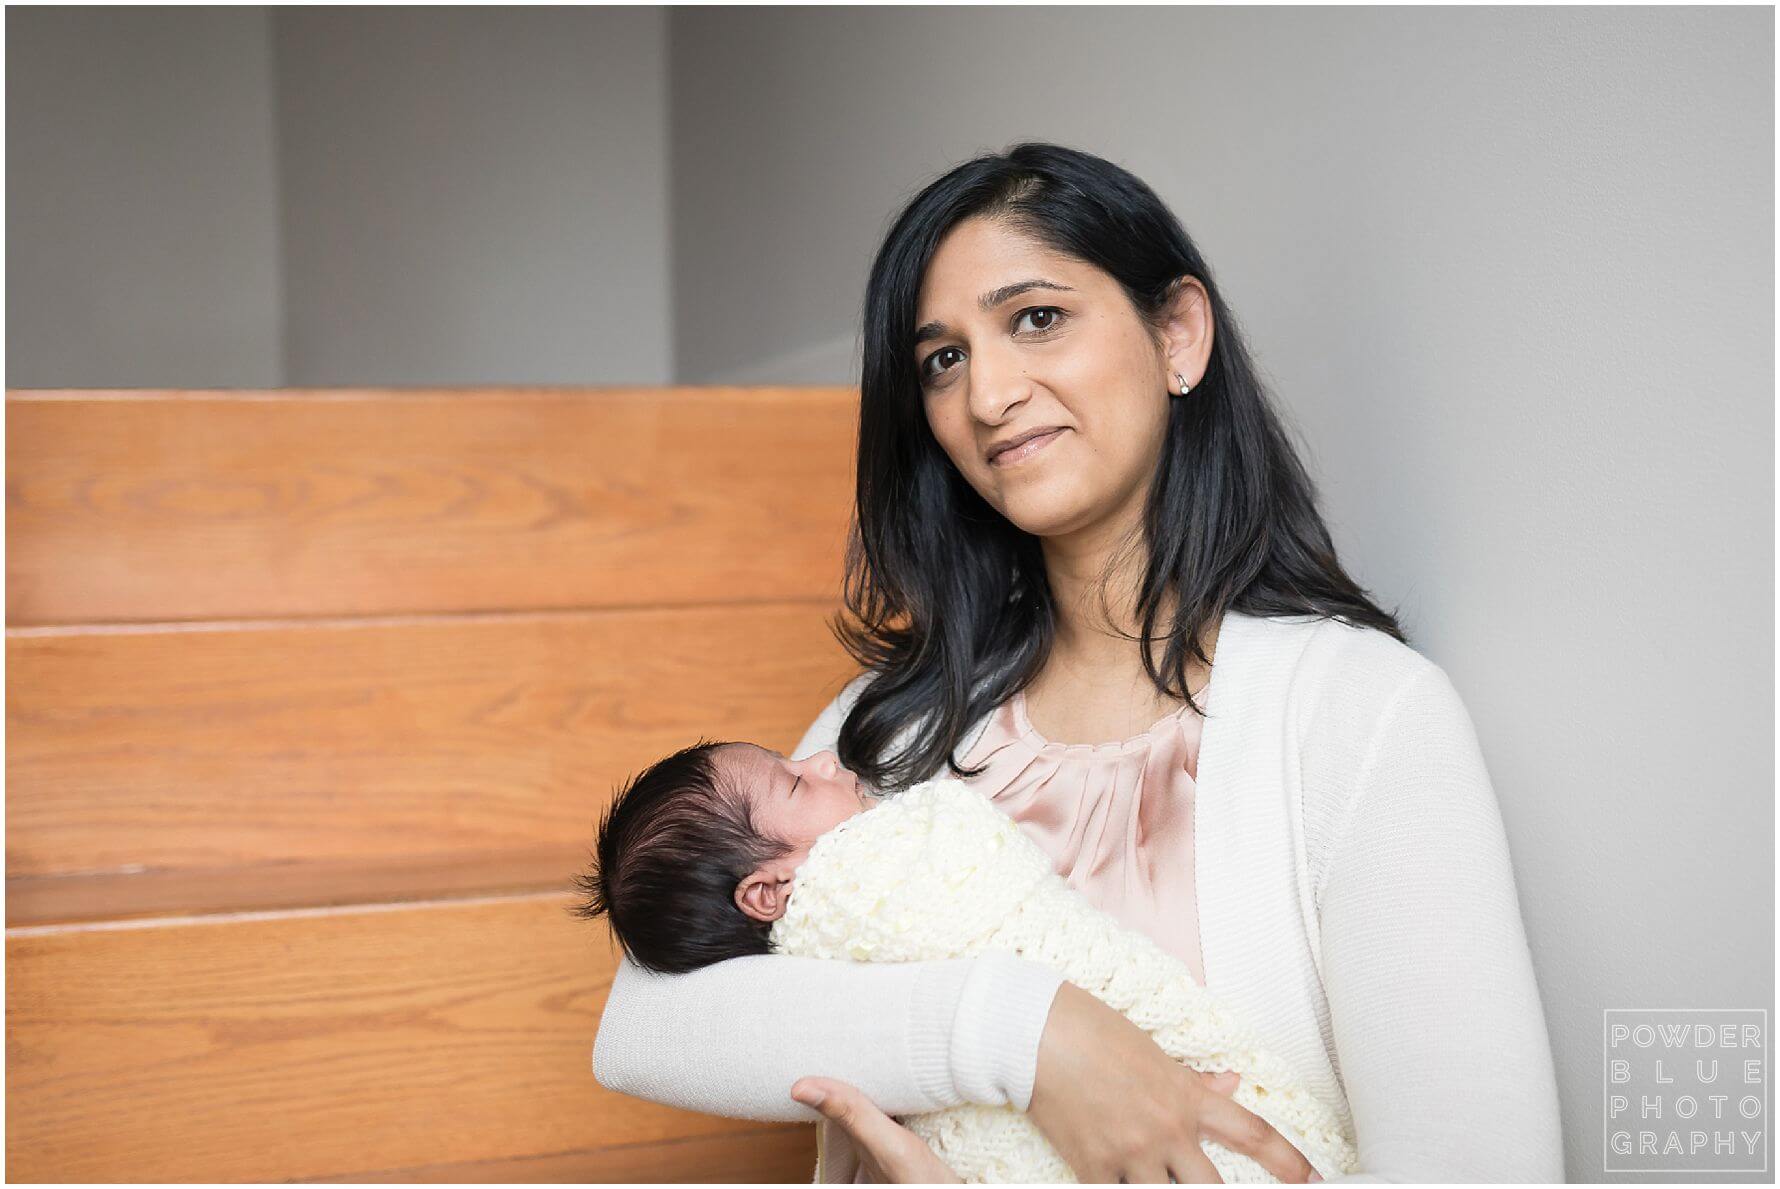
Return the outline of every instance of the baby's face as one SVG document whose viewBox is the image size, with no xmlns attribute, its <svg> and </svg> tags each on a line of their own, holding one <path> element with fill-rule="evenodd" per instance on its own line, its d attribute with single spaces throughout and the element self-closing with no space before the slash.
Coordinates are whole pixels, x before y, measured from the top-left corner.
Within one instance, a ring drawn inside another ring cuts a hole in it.
<svg viewBox="0 0 1780 1189">
<path fill-rule="evenodd" d="M 737 743 L 717 750 L 713 758 L 751 799 L 754 825 L 761 834 L 788 841 L 793 849 L 744 877 L 735 890 L 735 902 L 742 912 L 762 922 L 777 920 L 786 912 L 797 868 L 804 862 L 817 838 L 844 821 L 871 807 L 856 775 L 841 766 L 832 751 L 823 751 L 801 760 L 788 760 L 778 753 L 753 744 Z"/>
<path fill-rule="evenodd" d="M 871 807 L 857 777 L 841 765 L 832 751 L 822 751 L 801 760 L 789 760 L 776 752 L 752 744 L 738 743 L 720 750 L 720 762 L 728 766 L 739 786 L 752 791 L 755 824 L 763 834 L 789 841 L 795 849 L 781 861 L 793 869 L 805 859 L 813 842 L 835 825 Z"/>
</svg>

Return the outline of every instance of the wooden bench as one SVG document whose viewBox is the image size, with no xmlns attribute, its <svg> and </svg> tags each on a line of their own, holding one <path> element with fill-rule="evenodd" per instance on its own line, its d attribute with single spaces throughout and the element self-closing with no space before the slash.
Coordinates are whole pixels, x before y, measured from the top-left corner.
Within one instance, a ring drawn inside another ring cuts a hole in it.
<svg viewBox="0 0 1780 1189">
<path fill-rule="evenodd" d="M 9 392 L 7 406 L 7 1158 L 12 1181 L 808 1181 L 815 1130 L 683 1113 L 602 1090 L 590 1071 L 591 1046 L 617 954 L 609 935 L 568 915 L 570 876 L 588 863 L 596 819 L 621 779 L 696 737 L 750 739 L 787 750 L 854 668 L 831 634 L 852 490 L 858 394 L 852 389 L 514 389 L 510 390 Z"/>
</svg>

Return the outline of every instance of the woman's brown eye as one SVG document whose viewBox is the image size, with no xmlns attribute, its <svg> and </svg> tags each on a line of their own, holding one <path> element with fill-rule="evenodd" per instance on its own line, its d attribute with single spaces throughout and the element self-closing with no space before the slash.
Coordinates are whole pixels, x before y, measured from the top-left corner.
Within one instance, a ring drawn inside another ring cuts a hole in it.
<svg viewBox="0 0 1780 1189">
<path fill-rule="evenodd" d="M 930 366 L 949 354 L 956 353 L 957 348 L 943 348 L 928 359 L 929 366 L 924 370 L 924 376 L 930 378 L 940 370 Z"/>
<path fill-rule="evenodd" d="M 1031 316 L 1035 319 L 1041 316 L 1045 317 L 1046 321 L 1043 325 L 1034 324 L 1034 330 L 1044 331 L 1054 327 L 1062 311 L 1053 307 L 1037 307 L 1022 311 L 1016 319 L 1016 326 L 1019 320 Z"/>
</svg>

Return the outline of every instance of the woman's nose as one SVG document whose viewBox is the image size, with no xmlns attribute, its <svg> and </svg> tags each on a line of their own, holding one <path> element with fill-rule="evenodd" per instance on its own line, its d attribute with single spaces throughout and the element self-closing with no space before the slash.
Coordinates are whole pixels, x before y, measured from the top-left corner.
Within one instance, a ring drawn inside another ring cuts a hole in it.
<svg viewBox="0 0 1780 1189">
<path fill-rule="evenodd" d="M 976 418 L 986 424 L 998 425 L 1004 422 L 1010 413 L 1031 395 L 1031 383 L 1017 359 L 995 360 L 985 352 L 972 359 L 971 364 L 969 405 Z"/>
</svg>

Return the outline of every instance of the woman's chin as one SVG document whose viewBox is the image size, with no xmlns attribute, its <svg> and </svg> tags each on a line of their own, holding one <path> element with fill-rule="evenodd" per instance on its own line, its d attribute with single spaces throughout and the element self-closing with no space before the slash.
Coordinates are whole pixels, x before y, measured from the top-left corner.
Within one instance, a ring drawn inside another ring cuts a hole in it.
<svg viewBox="0 0 1780 1189">
<path fill-rule="evenodd" d="M 1084 507 L 1084 501 L 1072 493 L 1048 492 L 1041 489 L 1022 492 L 1012 499 L 1003 501 L 1000 510 L 1008 521 L 1023 532 L 1040 537 L 1051 537 L 1065 535 L 1091 520 L 1090 510 Z"/>
</svg>

